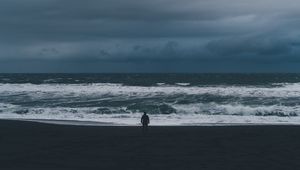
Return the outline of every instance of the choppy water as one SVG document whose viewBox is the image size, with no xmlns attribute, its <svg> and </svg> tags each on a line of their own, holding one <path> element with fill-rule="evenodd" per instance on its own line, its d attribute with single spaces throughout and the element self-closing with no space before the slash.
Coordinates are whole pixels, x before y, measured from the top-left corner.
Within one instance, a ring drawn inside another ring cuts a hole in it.
<svg viewBox="0 0 300 170">
<path fill-rule="evenodd" d="M 151 123 L 155 125 L 176 125 L 210 123 L 253 123 L 257 124 L 268 123 L 300 124 L 300 74 L 0 74 L 0 118 L 35 119 L 67 120 L 108 122 L 133 125 L 138 124 L 141 113 L 145 111 L 150 114 Z"/>
</svg>

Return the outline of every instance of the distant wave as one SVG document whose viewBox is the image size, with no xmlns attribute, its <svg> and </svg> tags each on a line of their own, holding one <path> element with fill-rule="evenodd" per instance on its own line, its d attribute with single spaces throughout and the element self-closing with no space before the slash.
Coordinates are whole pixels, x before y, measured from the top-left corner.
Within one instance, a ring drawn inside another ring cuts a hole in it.
<svg viewBox="0 0 300 170">
<path fill-rule="evenodd" d="M 300 83 L 281 84 L 281 86 L 269 87 L 245 86 L 187 86 L 189 87 L 181 86 L 153 86 L 149 87 L 145 86 L 126 86 L 121 84 L 105 83 L 81 84 L 31 84 L 0 84 L 0 93 L 34 93 L 57 93 L 63 95 L 70 94 L 70 93 L 79 95 L 84 94 L 95 94 L 134 95 L 138 95 L 142 96 L 145 95 L 168 94 L 209 94 L 223 96 L 255 97 L 300 97 Z"/>
<path fill-rule="evenodd" d="M 189 86 L 191 84 L 189 83 L 175 83 L 176 85 L 183 86 Z"/>
</svg>

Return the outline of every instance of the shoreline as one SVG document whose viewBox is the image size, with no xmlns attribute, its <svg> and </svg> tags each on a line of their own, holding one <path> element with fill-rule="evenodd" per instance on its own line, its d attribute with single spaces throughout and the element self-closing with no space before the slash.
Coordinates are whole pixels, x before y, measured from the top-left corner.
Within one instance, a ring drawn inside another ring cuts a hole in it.
<svg viewBox="0 0 300 170">
<path fill-rule="evenodd" d="M 142 126 L 139 124 L 134 124 L 136 125 L 128 124 L 121 124 L 110 122 L 105 122 L 89 121 L 69 120 L 62 120 L 56 119 L 58 120 L 52 119 L 17 119 L 11 118 L 13 119 L 6 118 L 8 119 L 0 118 L 0 121 L 4 120 L 12 121 L 16 121 L 33 122 L 47 124 L 60 125 L 81 126 L 114 126 L 119 127 L 117 126 L 131 127 L 135 127 Z M 190 127 L 197 126 L 201 127 L 210 126 L 257 126 L 300 126 L 300 124 L 294 123 L 279 122 L 277 123 L 192 123 L 188 124 L 170 125 L 151 125 L 151 124 L 148 126 L 157 127 Z"/>
</svg>

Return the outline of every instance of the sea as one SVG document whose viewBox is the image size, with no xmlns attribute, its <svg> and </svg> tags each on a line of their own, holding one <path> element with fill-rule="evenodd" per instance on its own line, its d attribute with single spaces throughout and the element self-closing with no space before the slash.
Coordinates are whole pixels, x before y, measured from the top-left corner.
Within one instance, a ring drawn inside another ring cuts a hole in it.
<svg viewBox="0 0 300 170">
<path fill-rule="evenodd" d="M 20 120 L 57 122 L 68 123 L 72 122 L 81 123 L 89 122 L 114 125 L 139 125 L 142 113 L 146 112 L 150 118 L 150 125 L 173 125 L 177 126 L 202 125 L 236 125 L 289 124 L 300 125 L 300 74 L 273 73 L 269 74 L 231 74 L 227 73 L 215 74 L 171 74 L 129 73 L 127 74 L 0 74 L 0 119 L 15 119 Z"/>
</svg>

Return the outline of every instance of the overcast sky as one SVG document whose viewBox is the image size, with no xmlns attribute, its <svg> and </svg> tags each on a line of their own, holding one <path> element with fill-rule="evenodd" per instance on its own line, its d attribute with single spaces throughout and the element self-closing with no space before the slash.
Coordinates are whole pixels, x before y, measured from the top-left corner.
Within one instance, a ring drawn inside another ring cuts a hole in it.
<svg viewBox="0 0 300 170">
<path fill-rule="evenodd" d="M 300 2 L 296 0 L 0 0 L 0 72 L 300 72 Z"/>
</svg>

